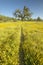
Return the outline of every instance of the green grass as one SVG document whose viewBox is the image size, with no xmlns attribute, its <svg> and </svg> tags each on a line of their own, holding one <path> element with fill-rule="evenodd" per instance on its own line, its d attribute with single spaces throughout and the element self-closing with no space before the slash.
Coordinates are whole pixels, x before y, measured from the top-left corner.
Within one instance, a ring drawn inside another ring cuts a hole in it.
<svg viewBox="0 0 43 65">
<path fill-rule="evenodd" d="M 0 65 L 43 65 L 43 22 L 22 22 L 18 21 L 20 22 L 12 22 L 0 23 Z"/>
</svg>

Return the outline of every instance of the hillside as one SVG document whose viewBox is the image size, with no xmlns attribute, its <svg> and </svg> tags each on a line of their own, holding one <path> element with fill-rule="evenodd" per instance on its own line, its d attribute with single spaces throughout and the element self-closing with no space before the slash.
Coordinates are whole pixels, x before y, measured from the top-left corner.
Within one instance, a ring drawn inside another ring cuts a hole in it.
<svg viewBox="0 0 43 65">
<path fill-rule="evenodd" d="M 6 22 L 10 21 L 11 22 L 15 22 L 16 21 L 15 18 L 2 15 L 0 15 L 0 22 Z"/>
</svg>

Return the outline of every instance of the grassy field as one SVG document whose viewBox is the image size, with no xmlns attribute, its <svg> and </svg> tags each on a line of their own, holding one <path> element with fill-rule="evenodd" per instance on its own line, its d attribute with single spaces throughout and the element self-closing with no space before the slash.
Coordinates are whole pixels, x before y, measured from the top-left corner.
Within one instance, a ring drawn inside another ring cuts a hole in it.
<svg viewBox="0 0 43 65">
<path fill-rule="evenodd" d="M 0 23 L 0 65 L 43 65 L 43 22 L 22 22 L 18 21 L 20 22 L 8 22 Z"/>
</svg>

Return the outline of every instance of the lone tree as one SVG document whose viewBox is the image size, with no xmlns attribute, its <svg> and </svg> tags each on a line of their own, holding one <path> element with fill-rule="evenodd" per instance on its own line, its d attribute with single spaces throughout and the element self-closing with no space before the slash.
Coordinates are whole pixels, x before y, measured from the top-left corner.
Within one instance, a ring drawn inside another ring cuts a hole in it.
<svg viewBox="0 0 43 65">
<path fill-rule="evenodd" d="M 30 10 L 30 9 L 25 6 L 24 6 L 23 10 L 17 9 L 13 14 L 15 17 L 16 18 L 20 20 L 29 20 L 32 14 Z"/>
<path fill-rule="evenodd" d="M 38 21 L 42 21 L 42 20 L 38 15 L 37 20 Z"/>
</svg>

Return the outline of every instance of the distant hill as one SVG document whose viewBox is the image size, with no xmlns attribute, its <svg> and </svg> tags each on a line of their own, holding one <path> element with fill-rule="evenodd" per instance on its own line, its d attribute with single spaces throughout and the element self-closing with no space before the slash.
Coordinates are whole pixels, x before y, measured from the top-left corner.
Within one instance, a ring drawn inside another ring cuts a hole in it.
<svg viewBox="0 0 43 65">
<path fill-rule="evenodd" d="M 13 22 L 17 20 L 16 19 L 12 17 L 8 17 L 3 15 L 0 15 L 0 22 L 2 22 L 13 21 Z"/>
</svg>

